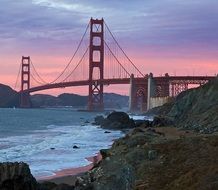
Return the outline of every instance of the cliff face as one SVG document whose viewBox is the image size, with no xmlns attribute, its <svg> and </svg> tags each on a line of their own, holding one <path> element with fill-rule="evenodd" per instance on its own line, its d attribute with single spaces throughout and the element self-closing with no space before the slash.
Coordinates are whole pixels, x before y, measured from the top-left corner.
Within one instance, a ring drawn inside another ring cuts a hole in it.
<svg viewBox="0 0 218 190">
<path fill-rule="evenodd" d="M 8 86 L 1 84 L 0 85 L 0 107 L 15 107 L 13 106 L 17 107 L 19 103 L 19 97 L 18 93 Z"/>
<path fill-rule="evenodd" d="M 4 162 L 6 163 L 0 163 L 0 190 L 74 190 L 74 186 L 63 184 L 58 185 L 50 182 L 46 182 L 41 184 L 37 183 L 36 179 L 33 177 L 30 171 L 29 166 L 25 163 L 20 163 L 16 162 L 14 163 L 8 162 Z"/>
<path fill-rule="evenodd" d="M 218 130 L 218 78 L 214 79 L 216 80 L 211 81 L 203 86 L 189 91 L 185 92 L 179 96 L 178 97 L 167 115 L 172 118 L 173 118 L 176 124 L 181 127 L 188 129 L 194 129 L 200 132 L 206 132 L 210 133 Z"/>
<path fill-rule="evenodd" d="M 199 132 L 210 133 L 218 131 L 218 78 L 200 87 L 183 92 L 177 96 L 174 102 L 170 104 L 167 104 L 153 110 L 155 114 L 159 115 L 163 115 L 168 117 L 173 120 L 176 126 L 181 127 L 187 129 L 191 129 L 195 130 Z"/>
<path fill-rule="evenodd" d="M 0 163 L 0 189 L 5 190 L 37 190 L 37 183 L 36 181 L 31 174 L 28 165 L 24 163 Z"/>
</svg>

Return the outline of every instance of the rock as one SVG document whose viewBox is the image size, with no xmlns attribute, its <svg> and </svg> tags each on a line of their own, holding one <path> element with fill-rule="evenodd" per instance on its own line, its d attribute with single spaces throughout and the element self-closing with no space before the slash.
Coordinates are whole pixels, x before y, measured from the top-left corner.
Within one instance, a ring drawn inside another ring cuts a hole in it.
<svg viewBox="0 0 218 190">
<path fill-rule="evenodd" d="M 61 184 L 56 187 L 51 190 L 74 190 L 74 186 L 70 186 L 66 184 Z"/>
<path fill-rule="evenodd" d="M 108 115 L 106 119 L 104 119 L 101 125 L 102 128 L 115 129 L 120 129 L 133 128 L 135 127 L 135 123 L 134 120 L 130 119 L 128 114 L 127 114 L 124 112 L 112 112 L 112 113 Z"/>
<path fill-rule="evenodd" d="M 57 187 L 57 184 L 56 184 L 52 182 L 45 181 L 45 182 L 39 184 L 39 190 L 52 190 Z"/>
<path fill-rule="evenodd" d="M 149 160 L 153 160 L 157 158 L 158 154 L 156 150 L 149 150 L 148 153 L 148 158 Z"/>
<path fill-rule="evenodd" d="M 148 120 L 135 120 L 135 123 L 136 127 L 142 127 L 146 128 L 151 127 L 152 122 L 151 122 Z"/>
<path fill-rule="evenodd" d="M 151 128 L 151 127 L 147 129 L 147 132 L 149 132 L 160 135 L 161 136 L 165 136 L 165 133 L 161 132 L 155 130 L 155 128 Z"/>
<path fill-rule="evenodd" d="M 106 131 L 103 133 L 112 133 L 110 131 Z"/>
<path fill-rule="evenodd" d="M 94 120 L 94 124 L 97 125 L 101 125 L 103 123 L 104 119 L 104 117 L 102 116 L 96 116 Z"/>
<path fill-rule="evenodd" d="M 154 127 L 162 127 L 169 126 L 173 125 L 173 122 L 170 118 L 162 116 L 155 116 L 153 120 L 152 125 Z"/>
<path fill-rule="evenodd" d="M 58 185 L 52 182 L 44 182 L 40 184 L 39 183 L 39 187 L 38 190 L 74 190 L 74 186 L 72 186 L 65 184 L 60 184 Z"/>
<path fill-rule="evenodd" d="M 75 145 L 74 144 L 73 149 L 79 149 L 79 147 Z"/>
<path fill-rule="evenodd" d="M 131 135 L 132 135 L 139 133 L 144 133 L 145 131 L 141 128 L 136 128 L 131 131 Z"/>
<path fill-rule="evenodd" d="M 108 149 L 102 149 L 101 148 L 100 153 L 102 157 L 102 159 L 104 159 L 109 156 L 110 156 L 109 151 Z"/>
<path fill-rule="evenodd" d="M 207 83 L 197 88 L 190 89 L 182 92 L 169 104 L 165 104 L 159 108 L 155 108 L 159 110 L 154 114 L 159 115 L 163 115 L 171 119 L 176 127 L 185 129 L 186 130 L 191 130 L 205 134 L 210 134 L 218 131 L 218 113 L 217 115 L 218 105 L 218 77 L 214 78 L 216 79 L 211 80 Z"/>
<path fill-rule="evenodd" d="M 37 183 L 35 179 L 32 175 L 30 171 L 29 166 L 26 164 L 21 162 L 21 163 L 16 162 L 14 163 L 7 162 L 5 163 L 0 163 L 0 189 L 3 190 L 38 190 Z"/>
<path fill-rule="evenodd" d="M 129 122 L 129 118 L 128 114 L 127 114 L 124 112 L 113 112 L 107 116 L 107 119 L 111 121 L 112 122 L 118 121 L 122 123 L 128 123 Z"/>
</svg>

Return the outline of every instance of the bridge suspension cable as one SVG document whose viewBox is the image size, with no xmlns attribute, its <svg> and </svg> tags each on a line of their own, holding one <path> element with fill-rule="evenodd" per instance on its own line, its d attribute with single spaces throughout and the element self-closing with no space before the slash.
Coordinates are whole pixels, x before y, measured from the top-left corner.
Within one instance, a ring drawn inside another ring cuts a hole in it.
<svg viewBox="0 0 218 190">
<path fill-rule="evenodd" d="M 104 43 L 110 52 L 117 62 L 126 73 L 126 75 L 127 73 L 129 77 L 131 75 L 124 67 L 120 62 L 116 56 L 110 48 L 109 46 L 105 41 L 104 39 Z"/>
<path fill-rule="evenodd" d="M 117 62 L 129 77 L 130 77 L 131 74 L 129 73 L 121 63 L 117 57 L 113 52 L 105 40 L 104 38 L 103 40 L 104 44 L 105 44 L 109 51 L 115 59 Z M 99 26 L 98 28 L 95 24 L 96 31 L 99 31 Z"/>
<path fill-rule="evenodd" d="M 38 77 L 41 82 L 40 83 L 44 84 L 48 84 L 48 82 L 43 79 L 39 74 L 36 69 L 31 59 L 30 60 L 30 64 L 32 67 L 34 71 Z M 38 80 L 37 79 L 37 81 L 38 81 Z"/>
<path fill-rule="evenodd" d="M 76 55 L 78 51 L 79 50 L 82 43 L 85 37 L 90 25 L 90 22 L 89 22 L 81 39 L 79 42 L 79 43 L 73 55 L 68 63 L 62 71 L 58 76 L 59 77 L 55 78 L 52 82 L 49 83 L 55 83 L 65 72 L 72 62 Z"/>
<path fill-rule="evenodd" d="M 45 83 L 43 83 L 36 79 L 33 74 L 30 73 L 30 76 L 33 80 L 34 81 L 38 84 L 41 85 L 45 85 Z"/>
<path fill-rule="evenodd" d="M 19 70 L 17 75 L 15 84 L 14 89 L 18 88 L 17 87 L 18 81 L 21 73 L 21 69 L 22 63 L 20 63 Z"/>
<path fill-rule="evenodd" d="M 78 67 L 81 63 L 87 53 L 89 49 L 89 46 L 88 46 L 85 52 L 82 56 L 81 59 L 80 59 L 75 67 L 67 76 L 62 82 L 65 82 L 68 78 L 74 74 L 74 72 Z"/>
<path fill-rule="evenodd" d="M 109 32 L 109 33 L 117 45 L 118 47 L 127 59 L 132 65 L 139 74 L 143 77 L 144 77 L 144 75 L 136 66 L 127 55 L 120 45 L 119 44 L 118 42 L 109 28 L 105 21 L 104 22 L 104 23 L 106 27 Z"/>
</svg>

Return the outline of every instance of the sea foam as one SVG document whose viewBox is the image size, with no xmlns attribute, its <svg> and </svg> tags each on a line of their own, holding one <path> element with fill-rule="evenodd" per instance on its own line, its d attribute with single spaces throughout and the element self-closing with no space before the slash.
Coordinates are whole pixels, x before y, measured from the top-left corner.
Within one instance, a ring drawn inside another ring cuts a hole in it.
<svg viewBox="0 0 218 190">
<path fill-rule="evenodd" d="M 64 126 L 48 125 L 45 130 L 34 130 L 29 134 L 17 136 L 12 136 L 4 138 L 0 138 L 0 162 L 11 161 L 9 162 L 22 161 L 28 163 L 30 167 L 32 173 L 36 178 L 40 177 L 44 177 L 54 175 L 54 172 L 64 169 L 70 168 L 74 168 L 84 166 L 90 163 L 86 158 L 90 156 L 94 156 L 100 149 L 107 148 L 112 144 L 113 140 L 124 135 L 119 131 L 109 131 L 112 133 L 104 133 L 104 130 L 96 126 L 90 125 L 80 126 L 82 125 Z M 74 145 L 79 146 L 78 150 L 73 148 Z"/>
</svg>

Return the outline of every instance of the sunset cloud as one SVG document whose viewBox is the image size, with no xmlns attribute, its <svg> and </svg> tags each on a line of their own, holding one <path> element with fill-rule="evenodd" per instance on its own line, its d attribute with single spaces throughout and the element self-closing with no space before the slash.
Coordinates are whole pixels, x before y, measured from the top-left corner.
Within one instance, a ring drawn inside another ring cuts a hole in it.
<svg viewBox="0 0 218 190">
<path fill-rule="evenodd" d="M 0 77 L 0 82 L 4 82 L 11 85 L 14 81 L 8 81 L 8 77 L 5 77 L 5 73 L 16 78 L 18 64 L 22 55 L 29 55 L 36 58 L 39 65 L 39 69 L 43 74 L 47 69 L 47 73 L 56 73 L 56 68 L 63 68 L 73 53 L 91 17 L 96 18 L 104 18 L 120 44 L 138 67 L 144 71 L 144 73 L 153 72 L 159 74 L 166 70 L 175 74 L 175 68 L 182 70 L 183 75 L 189 66 L 190 70 L 194 67 L 202 67 L 194 70 L 207 70 L 207 63 L 209 66 L 208 72 L 218 70 L 218 63 L 217 59 L 218 55 L 218 0 L 149 0 L 123 1 L 112 0 L 108 1 L 104 0 L 61 0 L 22 0 L 16 1 L 6 0 L 2 0 L 0 8 L 0 42 L 1 46 L 0 51 L 0 64 L 2 67 Z M 14 65 L 13 69 L 7 67 L 7 64 Z M 66 60 L 61 65 L 58 60 Z"/>
</svg>

